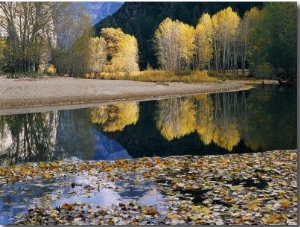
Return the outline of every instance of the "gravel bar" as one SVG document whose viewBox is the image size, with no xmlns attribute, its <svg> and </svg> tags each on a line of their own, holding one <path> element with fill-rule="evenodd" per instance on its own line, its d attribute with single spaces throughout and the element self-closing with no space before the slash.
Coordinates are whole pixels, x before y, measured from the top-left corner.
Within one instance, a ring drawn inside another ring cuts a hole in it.
<svg viewBox="0 0 300 227">
<path fill-rule="evenodd" d="M 48 77 L 32 79 L 27 78 L 13 79 L 8 79 L 1 75 L 0 80 L 0 115 L 34 112 L 39 112 L 55 110 L 81 108 L 128 101 L 153 100 L 200 93 L 210 93 L 232 91 L 236 90 L 249 89 L 250 87 L 241 83 L 226 82 L 214 83 L 206 83 L 190 84 L 177 82 L 167 83 L 142 82 L 123 80 L 99 80 L 85 79 L 66 77 Z"/>
</svg>

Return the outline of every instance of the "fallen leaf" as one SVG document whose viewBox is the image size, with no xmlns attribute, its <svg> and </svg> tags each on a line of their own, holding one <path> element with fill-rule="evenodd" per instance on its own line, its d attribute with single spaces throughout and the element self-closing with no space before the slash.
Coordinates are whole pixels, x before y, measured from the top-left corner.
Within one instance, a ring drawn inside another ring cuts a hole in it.
<svg viewBox="0 0 300 227">
<path fill-rule="evenodd" d="M 58 217 L 58 215 L 57 211 L 52 211 L 50 214 L 51 217 Z"/>
<path fill-rule="evenodd" d="M 290 206 L 291 204 L 291 202 L 287 200 L 284 200 L 281 202 L 281 206 L 284 208 L 286 208 Z"/>
<path fill-rule="evenodd" d="M 18 219 L 19 219 L 23 217 L 23 213 L 19 213 L 14 217 Z"/>
</svg>

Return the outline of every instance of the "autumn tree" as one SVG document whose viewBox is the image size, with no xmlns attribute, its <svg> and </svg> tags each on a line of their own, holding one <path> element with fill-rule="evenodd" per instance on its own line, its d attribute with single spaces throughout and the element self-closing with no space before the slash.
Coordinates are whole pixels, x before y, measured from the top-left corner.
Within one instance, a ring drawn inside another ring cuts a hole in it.
<svg viewBox="0 0 300 227">
<path fill-rule="evenodd" d="M 209 14 L 205 13 L 206 14 L 203 14 L 199 20 L 195 30 L 195 62 L 196 68 L 201 69 L 210 69 L 210 63 L 212 59 L 213 53 L 213 39 L 212 41 L 213 30 L 211 18 Z"/>
<path fill-rule="evenodd" d="M 191 64 L 192 64 L 195 51 L 195 46 L 194 42 L 195 38 L 195 29 L 191 26 L 187 24 L 181 22 L 178 24 L 179 30 L 178 38 L 179 56 L 180 63 L 179 65 L 179 69 L 189 69 L 193 68 Z"/>
<path fill-rule="evenodd" d="M 138 60 L 138 46 L 137 41 L 134 36 L 128 35 L 129 34 L 124 34 L 120 39 L 117 44 L 117 52 L 113 57 L 111 61 L 111 66 L 117 71 L 123 72 L 127 72 L 129 73 L 139 71 Z"/>
<path fill-rule="evenodd" d="M 88 61 L 88 71 L 91 72 L 100 72 L 106 63 L 107 59 L 106 48 L 106 43 L 103 37 L 95 37 L 90 39 L 90 42 L 88 46 L 88 54 L 89 52 Z"/>
<path fill-rule="evenodd" d="M 108 64 L 105 68 L 106 71 L 114 72 L 118 71 L 131 73 L 139 70 L 138 61 L 138 46 L 137 41 L 135 37 L 128 34 L 124 34 L 120 28 L 114 29 L 116 28 L 105 28 L 101 30 L 101 35 L 105 40 L 107 44 L 107 52 Z"/>
<path fill-rule="evenodd" d="M 194 28 L 177 20 L 173 21 L 169 18 L 167 18 L 161 22 L 158 28 L 155 33 L 154 40 L 156 51 L 157 58 L 160 65 L 164 70 L 179 70 L 189 68 L 191 68 L 191 64 L 193 57 L 195 49 L 194 44 Z"/>
<path fill-rule="evenodd" d="M 108 61 L 112 61 L 110 60 L 117 54 L 118 50 L 117 48 L 118 42 L 124 35 L 124 34 L 120 28 L 103 28 L 101 31 L 100 36 L 104 38 L 107 44 L 107 55 Z"/>
<path fill-rule="evenodd" d="M 231 67 L 237 68 L 237 59 L 235 55 L 237 54 L 236 49 L 236 43 L 237 33 L 240 21 L 240 19 L 236 12 L 233 11 L 231 7 L 229 7 L 220 11 L 212 16 L 213 33 L 214 45 L 214 59 L 215 69 L 222 69 L 224 74 L 227 69 Z"/>
</svg>

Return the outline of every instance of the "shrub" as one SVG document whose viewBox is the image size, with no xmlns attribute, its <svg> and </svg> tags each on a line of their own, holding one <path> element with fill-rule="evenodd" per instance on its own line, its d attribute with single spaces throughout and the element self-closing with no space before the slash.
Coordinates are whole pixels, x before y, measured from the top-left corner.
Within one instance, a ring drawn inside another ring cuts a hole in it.
<svg viewBox="0 0 300 227">
<path fill-rule="evenodd" d="M 47 69 L 46 72 L 47 75 L 52 75 L 56 74 L 56 67 L 55 69 L 54 65 L 51 64 Z"/>
</svg>

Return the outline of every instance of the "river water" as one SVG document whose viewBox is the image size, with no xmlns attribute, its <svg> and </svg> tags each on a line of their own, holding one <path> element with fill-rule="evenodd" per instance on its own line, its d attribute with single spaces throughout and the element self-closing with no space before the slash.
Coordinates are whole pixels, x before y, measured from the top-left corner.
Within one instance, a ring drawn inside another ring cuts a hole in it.
<svg viewBox="0 0 300 227">
<path fill-rule="evenodd" d="M 297 148 L 297 92 L 295 88 L 270 85 L 245 91 L 210 94 L 204 94 L 153 101 L 141 102 L 131 102 L 112 105 L 105 105 L 91 108 L 4 116 L 0 116 L 0 165 L 8 165 L 33 162 L 75 159 L 84 160 L 107 160 L 128 159 L 148 156 L 201 155 L 255 152 Z M 0 185 L 0 224 L 12 223 L 20 212 L 24 212 L 34 200 L 40 200 L 45 194 L 60 191 L 61 197 L 57 204 L 65 202 L 70 203 L 74 201 L 68 196 L 70 192 L 63 190 L 61 186 L 66 178 L 40 182 L 27 182 L 26 186 L 22 183 Z M 100 205 L 113 203 L 122 199 L 129 199 L 138 196 L 142 201 L 146 196 L 148 204 L 155 203 L 157 198 L 163 196 L 158 193 L 154 193 L 150 182 L 141 188 L 129 187 L 121 193 L 117 193 L 113 190 L 103 190 L 90 200 L 97 200 Z M 69 176 L 75 178 L 66 180 L 83 181 L 82 176 Z M 78 197 L 74 200 L 88 202 L 85 198 Z M 120 183 L 111 187 L 124 187 Z"/>
</svg>

